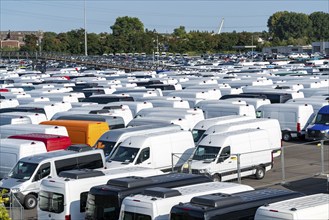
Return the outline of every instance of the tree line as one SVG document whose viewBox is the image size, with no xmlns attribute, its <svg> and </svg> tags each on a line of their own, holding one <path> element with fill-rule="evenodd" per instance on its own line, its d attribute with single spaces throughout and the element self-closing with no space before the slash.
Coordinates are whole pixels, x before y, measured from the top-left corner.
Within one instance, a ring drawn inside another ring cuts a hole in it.
<svg viewBox="0 0 329 220">
<path fill-rule="evenodd" d="M 113 53 L 139 53 L 143 52 L 150 54 L 156 51 L 160 51 L 179 53 L 199 54 L 208 53 L 233 52 L 233 46 L 255 45 L 259 50 L 263 47 L 290 45 L 304 45 L 309 44 L 314 41 L 329 41 L 329 14 L 322 12 L 315 12 L 309 15 L 301 13 L 282 11 L 275 13 L 269 17 L 267 23 L 268 31 L 258 32 L 236 32 L 216 34 L 212 32 L 191 31 L 187 32 L 183 26 L 174 29 L 172 34 L 161 34 L 156 32 L 156 30 L 149 30 L 144 28 L 144 24 L 136 17 L 118 17 L 115 22 L 111 27 L 112 33 L 104 32 L 99 34 L 91 33 L 87 33 L 88 51 L 88 55 L 99 55 Z M 84 54 L 84 29 L 78 29 L 63 33 L 45 32 L 41 44 L 42 51 L 67 53 L 72 54 Z M 25 46 L 21 47 L 21 51 L 39 51 L 38 38 L 34 35 L 27 35 L 25 38 Z"/>
</svg>

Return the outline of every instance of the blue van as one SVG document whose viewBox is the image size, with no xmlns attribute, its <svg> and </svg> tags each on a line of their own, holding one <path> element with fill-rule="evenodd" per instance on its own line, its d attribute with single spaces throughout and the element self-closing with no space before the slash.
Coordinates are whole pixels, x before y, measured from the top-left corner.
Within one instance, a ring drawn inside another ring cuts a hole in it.
<svg viewBox="0 0 329 220">
<path fill-rule="evenodd" d="M 325 105 L 327 106 L 323 106 L 318 112 L 315 118 L 312 123 L 308 126 L 306 130 L 306 134 L 305 138 L 308 140 L 325 140 L 329 138 L 329 105 Z"/>
</svg>

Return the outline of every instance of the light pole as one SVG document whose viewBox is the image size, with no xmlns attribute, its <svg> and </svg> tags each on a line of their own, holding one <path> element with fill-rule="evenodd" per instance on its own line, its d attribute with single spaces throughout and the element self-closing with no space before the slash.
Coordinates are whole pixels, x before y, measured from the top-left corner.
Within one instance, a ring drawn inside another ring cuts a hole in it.
<svg viewBox="0 0 329 220">
<path fill-rule="evenodd" d="M 84 0 L 84 34 L 85 48 L 85 56 L 88 56 L 87 47 L 87 37 L 86 22 L 86 0 Z"/>
</svg>

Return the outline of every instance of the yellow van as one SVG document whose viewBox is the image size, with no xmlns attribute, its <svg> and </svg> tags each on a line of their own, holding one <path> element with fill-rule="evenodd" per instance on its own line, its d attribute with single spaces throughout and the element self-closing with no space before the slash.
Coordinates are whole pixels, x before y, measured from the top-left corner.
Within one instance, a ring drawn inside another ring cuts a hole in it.
<svg viewBox="0 0 329 220">
<path fill-rule="evenodd" d="M 66 127 L 69 136 L 71 140 L 72 144 L 87 144 L 91 146 L 94 146 L 96 142 L 100 137 L 102 134 L 109 130 L 109 126 L 107 122 L 92 121 L 68 120 L 54 120 L 50 121 L 45 121 L 40 123 L 40 124 L 49 125 L 53 125 L 62 126 Z"/>
</svg>

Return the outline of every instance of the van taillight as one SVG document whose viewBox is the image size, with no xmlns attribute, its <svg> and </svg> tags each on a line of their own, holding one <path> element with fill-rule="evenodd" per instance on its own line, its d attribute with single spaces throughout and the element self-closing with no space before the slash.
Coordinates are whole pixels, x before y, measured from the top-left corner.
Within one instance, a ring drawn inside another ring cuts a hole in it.
<svg viewBox="0 0 329 220">
<path fill-rule="evenodd" d="M 297 123 L 297 132 L 300 132 L 301 131 L 300 127 L 300 123 Z"/>
<path fill-rule="evenodd" d="M 69 215 L 65 215 L 65 220 L 71 220 L 71 216 Z"/>
</svg>

